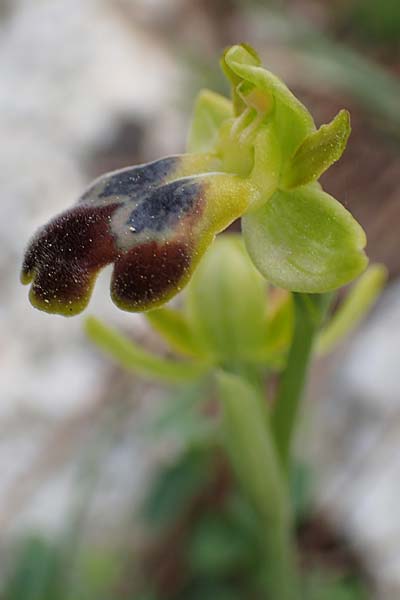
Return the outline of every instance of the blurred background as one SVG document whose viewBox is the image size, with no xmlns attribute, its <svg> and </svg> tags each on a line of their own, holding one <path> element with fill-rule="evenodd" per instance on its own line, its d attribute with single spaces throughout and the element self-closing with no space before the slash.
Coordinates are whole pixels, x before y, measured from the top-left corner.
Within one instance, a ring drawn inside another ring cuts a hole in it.
<svg viewBox="0 0 400 600">
<path fill-rule="evenodd" d="M 347 206 L 367 231 L 369 257 L 388 266 L 391 280 L 375 311 L 353 339 L 331 358 L 316 364 L 309 387 L 306 414 L 298 442 L 299 452 L 314 473 L 311 505 L 344 539 L 363 566 L 375 599 L 400 599 L 400 278 L 400 2 L 396 0 L 111 0 L 0 0 L 0 186 L 2 199 L 0 274 L 0 596 L 4 600 L 159 598 L 135 592 L 137 540 L 143 538 L 143 522 L 134 513 L 154 485 L 160 486 L 154 498 L 165 498 L 176 507 L 173 494 L 194 497 L 204 483 L 198 459 L 188 451 L 181 433 L 164 433 L 158 418 L 178 392 L 146 382 L 115 367 L 84 339 L 81 317 L 70 320 L 33 311 L 18 280 L 24 246 L 35 228 L 76 199 L 91 179 L 102 172 L 183 151 L 192 101 L 201 87 L 227 92 L 217 61 L 224 46 L 246 40 L 258 49 L 266 66 L 283 78 L 310 109 L 319 125 L 332 119 L 342 106 L 351 111 L 353 132 L 343 159 L 324 178 L 325 188 Z M 108 297 L 108 273 L 101 274 L 89 311 L 163 353 L 140 316 L 119 312 Z M 147 548 L 149 570 L 163 582 L 174 580 L 173 567 L 165 567 L 165 554 Z M 168 507 L 151 505 L 157 520 Z M 195 597 L 216 600 L 217 593 L 205 592 Z M 195 483 L 181 473 L 200 473 Z M 203 556 L 196 545 L 193 564 Z M 183 463 L 175 463 L 183 451 Z"/>
</svg>

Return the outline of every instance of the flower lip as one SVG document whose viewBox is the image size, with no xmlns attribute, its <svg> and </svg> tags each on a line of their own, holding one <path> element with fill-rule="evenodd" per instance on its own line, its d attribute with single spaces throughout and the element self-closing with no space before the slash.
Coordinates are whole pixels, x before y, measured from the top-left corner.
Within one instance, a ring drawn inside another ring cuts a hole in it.
<svg viewBox="0 0 400 600">
<path fill-rule="evenodd" d="M 127 310 L 144 310 L 164 302 L 178 291 L 190 276 L 191 261 L 196 252 L 196 241 L 202 230 L 201 222 L 207 195 L 207 182 L 195 177 L 185 177 L 165 183 L 165 179 L 182 166 L 183 158 L 169 157 L 146 166 L 124 169 L 99 178 L 73 207 L 57 216 L 39 230 L 30 243 L 26 252 L 21 275 L 22 284 L 31 284 L 30 301 L 39 309 L 68 316 L 81 312 L 88 303 L 97 274 L 106 264 L 114 263 L 111 290 L 112 299 L 118 306 Z"/>
<path fill-rule="evenodd" d="M 128 196 L 131 198 L 135 195 L 140 194 L 153 187 L 160 184 L 176 169 L 180 161 L 180 156 L 171 156 L 146 164 L 119 170 L 99 178 L 98 182 L 104 182 L 104 186 L 102 192 L 98 194 L 98 198 L 108 198 L 111 196 Z"/>
<path fill-rule="evenodd" d="M 161 245 L 153 241 L 133 247 L 116 262 L 112 278 L 111 291 L 113 301 L 120 308 L 124 310 L 145 310 L 150 306 L 154 307 L 165 302 L 167 297 L 179 291 L 180 286 L 190 271 L 190 267 L 192 250 L 189 245 L 178 241 Z"/>
<path fill-rule="evenodd" d="M 246 210 L 254 193 L 254 187 L 238 176 L 215 171 L 216 161 L 212 155 L 193 154 L 168 157 L 152 163 L 113 172 L 96 179 L 74 206 L 54 218 L 35 235 L 28 247 L 22 269 L 21 281 L 26 284 L 31 283 L 30 300 L 39 309 L 68 316 L 81 312 L 88 304 L 97 274 L 106 265 L 114 263 L 111 287 L 112 300 L 121 308 L 132 311 L 142 311 L 161 305 L 183 288 L 200 258 L 217 233 L 226 227 Z"/>
<path fill-rule="evenodd" d="M 133 209 L 127 221 L 127 225 L 131 231 L 139 233 L 147 229 L 156 232 L 161 232 L 173 228 L 183 216 L 189 213 L 194 209 L 201 191 L 201 184 L 191 179 L 183 179 L 166 184 L 161 196 L 158 189 L 151 192 Z"/>
<path fill-rule="evenodd" d="M 25 284 L 32 282 L 30 298 L 33 305 L 43 310 L 68 315 L 77 314 L 86 307 L 98 271 L 115 259 L 117 253 L 113 237 L 109 229 L 110 218 L 119 205 L 115 203 L 100 207 L 78 205 L 56 217 L 38 232 L 31 242 L 26 252 L 20 280 Z"/>
</svg>

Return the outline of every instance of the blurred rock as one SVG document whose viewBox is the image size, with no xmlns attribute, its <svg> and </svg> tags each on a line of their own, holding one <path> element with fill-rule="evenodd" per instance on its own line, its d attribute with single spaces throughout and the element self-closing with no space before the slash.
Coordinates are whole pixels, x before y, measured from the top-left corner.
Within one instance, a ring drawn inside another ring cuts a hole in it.
<svg viewBox="0 0 400 600">
<path fill-rule="evenodd" d="M 395 282 L 385 293 L 368 322 L 344 351 L 336 354 L 323 387 L 321 378 L 313 392 L 314 400 L 309 408 L 312 413 L 313 460 L 317 467 L 318 477 L 318 505 L 334 522 L 362 557 L 377 586 L 377 599 L 388 600 L 400 597 L 400 513 L 398 509 L 400 493 L 400 379 L 399 375 L 400 339 L 400 282 Z"/>
<path fill-rule="evenodd" d="M 110 373 L 110 364 L 86 341 L 82 332 L 82 318 L 68 320 L 34 311 L 28 302 L 27 291 L 18 281 L 24 247 L 38 226 L 77 199 L 93 175 L 103 170 L 156 157 L 148 128 L 157 125 L 158 135 L 162 136 L 165 106 L 169 101 L 176 73 L 174 64 L 166 50 L 136 28 L 134 22 L 123 18 L 117 4 L 93 0 L 43 0 L 39 2 L 15 0 L 0 17 L 0 67 L 2 83 L 0 91 L 0 128 L 2 135 L 0 154 L 0 185 L 2 192 L 2 218 L 0 222 L 1 253 L 0 258 L 1 285 L 0 290 L 0 423 L 1 437 L 0 462 L 7 475 L 2 478 L 0 488 L 0 520 L 5 528 L 4 516 L 18 478 L 28 474 L 41 452 L 50 453 L 47 438 L 68 422 L 90 413 L 104 393 Z M 127 329 L 141 331 L 140 317 L 117 311 L 108 296 L 108 271 L 100 277 L 89 311 Z M 54 521 L 47 507 L 32 517 L 31 524 Z M 56 500 L 52 505 L 62 526 L 63 502 Z M 50 505 L 44 488 L 39 506 Z M 176 144 L 174 136 L 169 136 L 164 149 Z M 80 447 L 76 444 L 77 455 L 67 455 L 69 460 L 75 461 Z M 181 135 L 177 122 L 175 136 Z"/>
</svg>

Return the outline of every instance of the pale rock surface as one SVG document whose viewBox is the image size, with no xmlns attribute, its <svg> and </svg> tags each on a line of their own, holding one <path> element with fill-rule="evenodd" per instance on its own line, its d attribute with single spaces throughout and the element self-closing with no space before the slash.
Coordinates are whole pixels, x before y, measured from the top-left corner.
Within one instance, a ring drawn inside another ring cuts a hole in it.
<svg viewBox="0 0 400 600">
<path fill-rule="evenodd" d="M 348 345 L 338 351 L 329 369 L 328 386 L 317 383 L 309 409 L 313 432 L 313 461 L 317 464 L 318 478 L 318 505 L 325 511 L 361 555 L 377 583 L 377 599 L 390 600 L 400 597 L 400 512 L 399 508 L 400 488 L 400 282 L 396 282 L 387 289 L 368 321 Z"/>
<path fill-rule="evenodd" d="M 175 64 L 166 50 L 125 20 L 114 3 L 97 0 L 14 0 L 0 20 L 0 126 L 2 143 L 0 150 L 0 179 L 2 215 L 0 222 L 1 253 L 0 258 L 0 432 L 0 521 L 3 533 L 15 524 L 8 519 L 20 517 L 25 526 L 61 527 L 74 485 L 70 467 L 59 468 L 56 479 L 41 490 L 36 501 L 19 489 L 28 486 L 35 468 L 41 473 L 43 469 L 41 454 L 55 451 L 57 444 L 51 437 L 75 425 L 79 433 L 79 419 L 94 409 L 101 396 L 110 371 L 109 362 L 87 342 L 82 332 L 82 318 L 66 319 L 41 313 L 31 308 L 27 296 L 28 289 L 19 284 L 19 274 L 24 248 L 37 227 L 76 200 L 90 181 L 84 166 L 97 147 L 110 137 L 121 116 L 134 116 L 138 121 L 150 122 L 154 117 L 162 136 L 163 106 L 168 103 L 176 76 Z M 101 274 L 88 312 L 141 335 L 143 327 L 140 317 L 118 311 L 111 302 L 108 292 L 109 272 Z M 66 458 L 74 464 L 87 434 L 82 430 L 77 439 L 71 434 L 76 454 L 66 452 Z M 141 466 L 133 462 L 129 470 L 139 475 Z M 24 496 L 20 506 L 14 499 Z M 133 451 L 133 457 L 145 454 Z M 132 486 L 137 479 L 131 475 Z"/>
</svg>

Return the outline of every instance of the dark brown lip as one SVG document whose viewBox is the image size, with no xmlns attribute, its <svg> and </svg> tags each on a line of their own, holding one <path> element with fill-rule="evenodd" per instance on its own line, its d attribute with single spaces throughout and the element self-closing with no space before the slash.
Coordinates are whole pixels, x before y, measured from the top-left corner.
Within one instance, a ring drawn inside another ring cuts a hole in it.
<svg viewBox="0 0 400 600">
<path fill-rule="evenodd" d="M 125 310 L 142 310 L 158 304 L 171 295 L 179 286 L 180 282 L 184 280 L 190 269 L 191 253 L 189 246 L 181 242 L 168 242 L 161 245 L 154 241 L 149 243 L 142 244 L 133 248 L 116 260 L 111 284 L 112 298 L 116 305 Z"/>
</svg>

